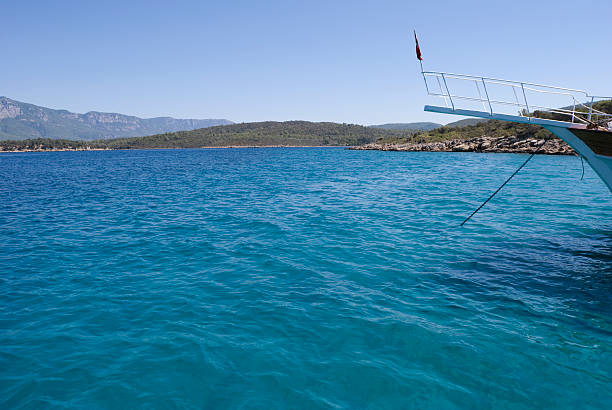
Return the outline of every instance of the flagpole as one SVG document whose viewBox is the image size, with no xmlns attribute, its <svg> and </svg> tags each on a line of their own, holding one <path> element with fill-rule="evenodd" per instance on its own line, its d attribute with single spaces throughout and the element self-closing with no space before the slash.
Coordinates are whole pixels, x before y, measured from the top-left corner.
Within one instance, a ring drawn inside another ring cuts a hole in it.
<svg viewBox="0 0 612 410">
<path fill-rule="evenodd" d="M 417 59 L 419 60 L 421 71 L 427 92 L 429 95 L 429 88 L 427 82 L 426 75 L 425 75 L 423 66 L 422 57 L 420 50 L 420 49 L 416 32 L 416 30 L 412 30 L 414 31 L 414 35 L 416 46 L 416 51 Z"/>
</svg>

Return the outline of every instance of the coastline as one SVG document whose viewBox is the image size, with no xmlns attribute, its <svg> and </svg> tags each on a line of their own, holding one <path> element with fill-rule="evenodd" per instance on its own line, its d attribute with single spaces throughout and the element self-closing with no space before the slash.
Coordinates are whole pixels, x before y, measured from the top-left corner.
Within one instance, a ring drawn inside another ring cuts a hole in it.
<svg viewBox="0 0 612 410">
<path fill-rule="evenodd" d="M 17 153 L 40 152 L 59 152 L 82 151 L 114 151 L 137 150 L 169 150 L 192 149 L 231 149 L 254 148 L 342 148 L 353 149 L 354 147 L 342 145 L 328 145 L 324 146 L 310 145 L 253 145 L 245 146 L 230 145 L 226 146 L 214 146 L 192 147 L 152 147 L 148 148 L 144 147 L 126 148 L 64 148 L 42 149 L 36 149 L 0 150 L 0 154 L 5 153 Z"/>
<path fill-rule="evenodd" d="M 107 148 L 69 148 L 59 149 L 55 148 L 53 149 L 30 149 L 8 150 L 0 150 L 0 154 L 3 153 L 17 153 L 38 152 L 54 152 L 77 151 L 108 151 L 113 149 Z"/>
<path fill-rule="evenodd" d="M 36 148 L 5 150 L 0 145 L 0 153 L 56 152 L 87 151 L 151 150 L 202 149 L 289 148 L 342 148 L 353 150 L 401 151 L 408 152 L 467 152 L 490 153 L 519 153 L 530 154 L 536 152 L 543 155 L 576 155 L 573 149 L 560 139 L 555 138 L 546 140 L 546 144 L 540 149 L 545 139 L 535 138 L 501 137 L 489 137 L 485 136 L 468 139 L 456 139 L 444 141 L 415 143 L 403 142 L 374 142 L 358 146 L 336 145 L 235 145 L 188 147 L 122 147 L 118 148 L 100 147 L 94 147 Z"/>
<path fill-rule="evenodd" d="M 348 148 L 354 150 L 369 150 L 392 151 L 421 152 L 468 152 L 491 153 L 520 153 L 531 154 L 536 152 L 543 155 L 576 155 L 575 151 L 563 141 L 556 138 L 547 140 L 535 138 L 523 139 L 515 137 L 511 138 L 505 137 L 478 137 L 465 140 L 457 139 L 438 142 L 412 143 L 371 143 L 360 146 Z M 543 142 L 547 143 L 542 147 Z"/>
</svg>

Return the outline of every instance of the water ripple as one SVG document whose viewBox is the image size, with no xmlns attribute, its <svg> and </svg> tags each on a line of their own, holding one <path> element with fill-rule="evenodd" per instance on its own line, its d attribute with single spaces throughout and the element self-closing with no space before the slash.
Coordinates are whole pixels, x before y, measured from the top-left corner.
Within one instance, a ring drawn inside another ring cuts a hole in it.
<svg viewBox="0 0 612 410">
<path fill-rule="evenodd" d="M 578 158 L 537 157 L 463 229 L 457 225 L 524 160 L 524 156 L 508 154 L 362 152 L 314 149 L 182 150 L 0 154 L 0 269 L 0 407 L 312 408 L 607 408 L 612 400 L 612 263 L 612 204 L 609 192 L 589 169 L 583 182 Z"/>
</svg>

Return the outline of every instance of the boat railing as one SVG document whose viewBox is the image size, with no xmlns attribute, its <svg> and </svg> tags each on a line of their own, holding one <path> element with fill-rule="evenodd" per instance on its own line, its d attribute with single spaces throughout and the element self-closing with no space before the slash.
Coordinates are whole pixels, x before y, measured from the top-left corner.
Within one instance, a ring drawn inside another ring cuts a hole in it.
<svg viewBox="0 0 612 410">
<path fill-rule="evenodd" d="M 612 115 L 598 110 L 593 107 L 596 102 L 604 100 L 612 100 L 612 97 L 593 96 L 582 90 L 551 86 L 527 82 L 522 82 L 477 76 L 431 71 L 422 71 L 423 77 L 428 95 L 443 98 L 446 107 L 452 109 L 474 109 L 474 105 L 482 106 L 483 111 L 489 112 L 492 117 L 494 113 L 507 113 L 510 109 L 510 114 L 528 118 L 540 118 L 548 116 L 560 121 L 585 124 L 589 126 L 596 125 L 612 128 Z"/>
</svg>

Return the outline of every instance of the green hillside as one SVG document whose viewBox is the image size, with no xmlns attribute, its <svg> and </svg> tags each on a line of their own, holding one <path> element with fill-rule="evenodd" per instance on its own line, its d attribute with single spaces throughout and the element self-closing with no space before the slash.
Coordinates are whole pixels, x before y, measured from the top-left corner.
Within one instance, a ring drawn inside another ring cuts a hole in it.
<svg viewBox="0 0 612 410">
<path fill-rule="evenodd" d="M 324 122 L 320 123 L 301 121 L 290 121 L 286 122 L 268 122 L 246 123 L 218 126 L 188 131 L 159 134 L 144 137 L 122 138 L 106 140 L 82 141 L 43 139 L 32 139 L 21 141 L 0 141 L 0 149 L 5 151 L 27 149 L 81 149 L 87 147 L 101 149 L 139 149 L 162 148 L 190 148 L 232 146 L 351 146 L 369 143 L 381 138 L 411 138 L 416 132 L 407 130 L 388 130 L 355 125 Z"/>
<path fill-rule="evenodd" d="M 107 140 L 105 145 L 112 148 L 190 148 L 220 146 L 273 146 L 277 145 L 298 146 L 341 146 L 365 144 L 379 138 L 392 135 L 411 136 L 414 132 L 404 131 L 398 131 L 394 132 L 380 129 L 373 129 L 358 125 L 328 123 L 330 122 L 317 123 L 302 121 L 290 121 L 286 122 L 265 122 L 236 124 L 225 126 L 219 126 L 195 130 L 161 134 L 137 138 Z"/>
</svg>

